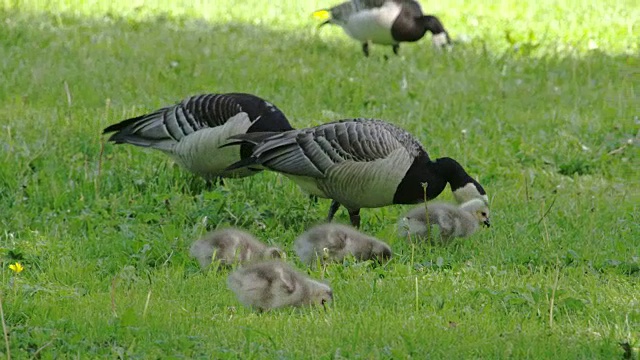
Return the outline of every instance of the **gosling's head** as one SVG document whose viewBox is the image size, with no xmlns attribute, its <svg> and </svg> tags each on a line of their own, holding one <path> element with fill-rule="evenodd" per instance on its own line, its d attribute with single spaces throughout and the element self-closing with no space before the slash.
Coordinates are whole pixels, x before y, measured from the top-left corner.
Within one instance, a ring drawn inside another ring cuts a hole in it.
<svg viewBox="0 0 640 360">
<path fill-rule="evenodd" d="M 490 227 L 490 212 L 488 207 L 486 203 L 481 199 L 472 199 L 460 205 L 460 208 L 470 213 L 477 219 L 479 224 L 484 224 L 486 227 Z"/>
<path fill-rule="evenodd" d="M 326 304 L 333 300 L 333 293 L 331 287 L 325 283 L 314 280 L 309 280 L 311 283 L 311 295 L 309 299 L 311 305 L 321 305 L 326 308 Z"/>
<path fill-rule="evenodd" d="M 371 251 L 372 255 L 372 257 L 374 257 L 379 261 L 381 262 L 389 260 L 392 256 L 392 252 L 390 248 L 386 243 L 380 242 L 375 242 L 372 247 Z"/>
<path fill-rule="evenodd" d="M 285 259 L 286 255 L 283 251 L 278 248 L 274 247 L 269 247 L 263 252 L 263 257 L 265 260 L 270 259 Z"/>
</svg>

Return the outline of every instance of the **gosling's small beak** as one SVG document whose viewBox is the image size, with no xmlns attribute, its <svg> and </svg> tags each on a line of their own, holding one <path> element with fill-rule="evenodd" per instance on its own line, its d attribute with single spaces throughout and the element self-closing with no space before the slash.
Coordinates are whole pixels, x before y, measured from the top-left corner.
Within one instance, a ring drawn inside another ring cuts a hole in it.
<svg viewBox="0 0 640 360">
<path fill-rule="evenodd" d="M 487 227 L 490 227 L 490 221 L 491 220 L 487 219 L 482 223 Z"/>
</svg>

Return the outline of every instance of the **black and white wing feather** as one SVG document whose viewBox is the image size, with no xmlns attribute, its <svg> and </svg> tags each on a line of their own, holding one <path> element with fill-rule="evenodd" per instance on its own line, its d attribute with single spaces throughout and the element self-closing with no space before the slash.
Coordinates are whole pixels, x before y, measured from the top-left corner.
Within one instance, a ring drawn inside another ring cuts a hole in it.
<svg viewBox="0 0 640 360">
<path fill-rule="evenodd" d="M 246 112 L 253 123 L 259 116 L 269 117 L 270 127 L 263 130 L 282 131 L 292 129 L 282 112 L 272 104 L 258 97 L 248 94 L 230 93 L 228 94 L 206 94 L 189 97 L 177 104 L 162 108 L 154 112 L 126 120 L 108 127 L 104 129 L 104 133 L 116 132 L 108 139 L 116 143 L 126 143 L 139 146 L 155 148 L 169 152 L 173 146 L 183 138 L 199 130 L 207 128 L 213 128 L 223 125 L 234 116 L 241 112 Z M 262 120 L 267 123 L 267 118 Z"/>
<path fill-rule="evenodd" d="M 253 152 L 252 161 L 272 170 L 286 174 L 319 178 L 324 177 L 329 169 L 339 164 L 346 162 L 366 163 L 388 158 L 395 151 L 400 150 L 410 157 L 414 157 L 421 153 L 425 153 L 422 147 L 408 132 L 382 121 L 367 119 L 353 119 L 330 123 L 311 128 L 291 131 L 268 137 L 256 145 Z M 239 135 L 232 138 L 243 139 L 244 135 Z"/>
</svg>

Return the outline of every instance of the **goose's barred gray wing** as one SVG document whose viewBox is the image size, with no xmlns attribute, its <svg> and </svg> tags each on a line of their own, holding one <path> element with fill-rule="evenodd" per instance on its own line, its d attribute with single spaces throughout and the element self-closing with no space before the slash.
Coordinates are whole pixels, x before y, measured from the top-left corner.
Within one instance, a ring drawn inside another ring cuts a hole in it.
<svg viewBox="0 0 640 360">
<path fill-rule="evenodd" d="M 350 16 L 358 12 L 365 10 L 378 8 L 384 5 L 387 0 L 354 0 L 345 2 L 324 11 L 329 11 L 331 15 L 331 19 L 320 25 L 323 25 L 331 22 L 331 20 L 338 22 L 343 22 L 348 20 Z"/>
<path fill-rule="evenodd" d="M 204 128 L 212 128 L 223 125 L 231 118 L 241 112 L 246 112 L 252 121 L 265 113 L 275 118 L 271 122 L 278 131 L 290 130 L 291 128 L 281 111 L 272 104 L 252 95 L 237 93 L 227 94 L 206 94 L 189 97 L 174 105 L 165 107 L 151 113 L 125 120 L 104 129 L 104 133 L 116 132 L 108 139 L 116 143 L 127 143 L 140 146 L 165 149 L 186 136 Z"/>
<path fill-rule="evenodd" d="M 319 178 L 324 177 L 328 169 L 335 165 L 346 161 L 361 162 L 369 162 L 386 158 L 396 149 L 403 148 L 412 156 L 416 156 L 420 153 L 425 153 L 420 144 L 415 141 L 407 132 L 385 122 L 368 119 L 355 119 L 335 122 L 322 125 L 313 128 L 290 131 L 270 137 L 257 144 L 252 155 L 253 161 L 275 171 L 291 175 L 310 176 Z M 237 135 L 235 139 L 243 139 L 245 135 Z"/>
<path fill-rule="evenodd" d="M 220 148 L 228 142 L 230 136 L 255 132 L 265 132 L 278 133 L 293 129 L 283 113 L 271 103 L 254 95 L 239 93 L 207 94 L 189 97 L 174 105 L 165 107 L 151 113 L 122 121 L 106 128 L 105 133 L 114 132 L 109 139 L 118 144 L 129 144 L 157 149 L 163 151 L 188 170 L 209 180 L 219 177 L 242 177 L 254 174 L 256 169 L 248 168 L 240 171 L 228 172 L 224 170 L 230 165 L 251 155 L 253 147 L 252 143 L 246 143 L 239 147 Z"/>
</svg>

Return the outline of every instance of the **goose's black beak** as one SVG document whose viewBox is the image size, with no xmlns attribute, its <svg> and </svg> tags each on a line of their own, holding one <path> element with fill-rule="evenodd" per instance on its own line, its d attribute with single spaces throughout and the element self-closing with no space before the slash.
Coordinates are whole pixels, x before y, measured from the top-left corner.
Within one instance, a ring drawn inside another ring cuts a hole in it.
<svg viewBox="0 0 640 360">
<path fill-rule="evenodd" d="M 487 219 L 482 223 L 487 227 L 490 227 L 490 221 L 491 220 Z"/>
</svg>

